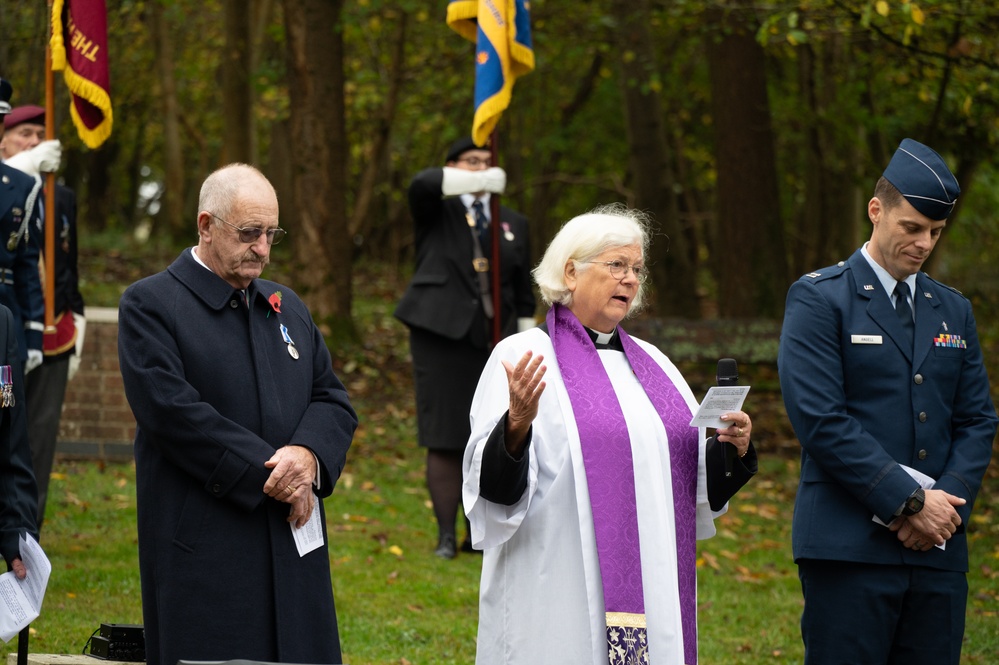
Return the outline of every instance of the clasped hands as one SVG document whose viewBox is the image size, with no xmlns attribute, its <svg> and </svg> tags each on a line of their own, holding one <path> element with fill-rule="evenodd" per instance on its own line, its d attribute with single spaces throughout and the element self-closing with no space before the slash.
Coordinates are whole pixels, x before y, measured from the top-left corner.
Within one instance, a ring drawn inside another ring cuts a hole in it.
<svg viewBox="0 0 999 665">
<path fill-rule="evenodd" d="M 314 508 L 315 497 L 312 488 L 317 473 L 316 460 L 311 450 L 302 446 L 288 445 L 278 449 L 265 465 L 271 472 L 263 488 L 265 494 L 279 501 L 290 504 L 289 522 L 300 528 L 307 523 Z"/>
<path fill-rule="evenodd" d="M 937 545 L 942 545 L 953 536 L 962 521 L 955 508 L 966 503 L 965 499 L 952 495 L 942 490 L 926 489 L 925 493 L 924 508 L 914 515 L 896 517 L 889 526 L 890 530 L 897 533 L 898 538 L 906 548 L 918 551 L 926 551 Z"/>
</svg>

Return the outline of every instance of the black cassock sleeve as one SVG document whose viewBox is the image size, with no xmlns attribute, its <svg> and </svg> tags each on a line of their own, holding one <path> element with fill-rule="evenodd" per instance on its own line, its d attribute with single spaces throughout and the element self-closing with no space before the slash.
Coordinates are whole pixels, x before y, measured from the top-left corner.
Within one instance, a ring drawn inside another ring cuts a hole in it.
<svg viewBox="0 0 999 665">
<path fill-rule="evenodd" d="M 739 457 L 733 452 L 731 475 L 726 475 L 725 458 L 732 444 L 718 441 L 716 434 L 708 441 L 705 454 L 708 498 L 710 508 L 714 511 L 720 510 L 731 497 L 735 495 L 758 471 L 758 455 L 751 441 L 745 457 Z"/>
<path fill-rule="evenodd" d="M 520 458 L 514 458 L 508 453 L 505 443 L 505 430 L 508 414 L 507 412 L 497 423 L 488 437 L 483 452 L 479 492 L 482 497 L 489 501 L 503 505 L 514 505 L 520 500 L 527 488 L 528 480 L 530 445 L 533 426 L 528 432 L 525 448 Z"/>
</svg>

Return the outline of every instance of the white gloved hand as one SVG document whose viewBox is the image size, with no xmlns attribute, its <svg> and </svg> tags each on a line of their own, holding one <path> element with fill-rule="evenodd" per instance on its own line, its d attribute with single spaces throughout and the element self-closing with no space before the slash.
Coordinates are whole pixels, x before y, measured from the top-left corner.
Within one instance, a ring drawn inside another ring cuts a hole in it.
<svg viewBox="0 0 999 665">
<path fill-rule="evenodd" d="M 81 364 L 86 325 L 86 319 L 83 315 L 73 312 L 74 324 L 76 328 L 76 337 L 74 354 L 70 356 L 69 360 L 68 375 L 68 380 L 72 380 L 78 371 Z"/>
<path fill-rule="evenodd" d="M 531 329 L 537 325 L 537 323 L 533 317 L 518 317 L 517 322 L 517 328 L 518 332 L 523 332 Z"/>
<path fill-rule="evenodd" d="M 443 167 L 442 193 L 447 196 L 452 196 L 469 193 L 488 192 L 502 194 L 505 188 L 506 180 L 505 171 L 499 167 L 492 167 L 483 170 L 473 171 L 451 167 Z"/>
<path fill-rule="evenodd" d="M 42 364 L 43 360 L 43 352 L 39 349 L 29 349 L 27 359 L 25 363 L 24 369 L 25 375 Z"/>
<path fill-rule="evenodd" d="M 25 150 L 7 159 L 4 163 L 32 176 L 36 176 L 42 173 L 56 172 L 59 168 L 61 161 L 61 144 L 59 140 L 48 140 L 40 143 L 30 150 Z"/>
</svg>

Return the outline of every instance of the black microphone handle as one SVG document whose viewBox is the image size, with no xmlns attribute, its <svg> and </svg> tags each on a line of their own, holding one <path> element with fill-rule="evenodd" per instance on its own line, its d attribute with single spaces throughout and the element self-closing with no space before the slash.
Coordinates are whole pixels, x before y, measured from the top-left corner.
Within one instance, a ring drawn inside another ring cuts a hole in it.
<svg viewBox="0 0 999 665">
<path fill-rule="evenodd" d="M 716 377 L 716 383 L 720 386 L 734 386 L 738 384 L 738 373 L 737 364 L 734 359 L 726 358 L 718 361 Z M 718 442 L 723 444 L 724 454 L 724 473 L 726 477 L 732 477 L 734 461 L 737 455 L 737 449 L 735 445 L 730 442 Z"/>
</svg>

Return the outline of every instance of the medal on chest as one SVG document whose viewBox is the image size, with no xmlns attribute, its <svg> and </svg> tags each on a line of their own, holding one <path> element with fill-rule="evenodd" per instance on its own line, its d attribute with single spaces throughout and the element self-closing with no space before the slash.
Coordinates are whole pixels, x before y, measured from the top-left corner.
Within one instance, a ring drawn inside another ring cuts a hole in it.
<svg viewBox="0 0 999 665">
<path fill-rule="evenodd" d="M 13 378 L 12 367 L 9 365 L 4 365 L 0 367 L 0 408 L 9 408 L 15 406 L 15 401 L 13 391 Z"/>
<path fill-rule="evenodd" d="M 287 349 L 290 356 L 295 360 L 299 359 L 300 355 L 296 347 L 294 342 L 289 335 L 287 327 L 283 324 L 280 324 L 280 329 L 283 340 L 287 345 Z"/>
</svg>

